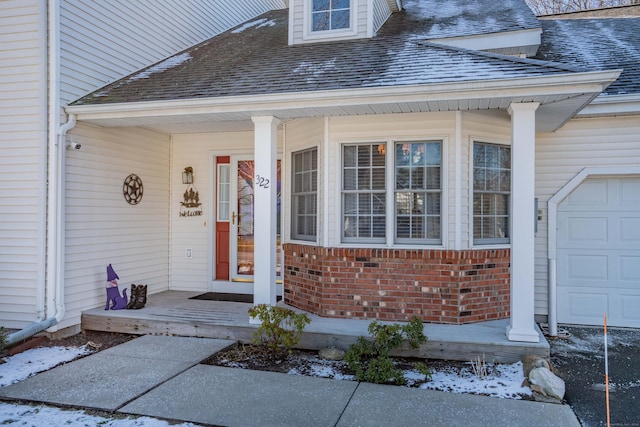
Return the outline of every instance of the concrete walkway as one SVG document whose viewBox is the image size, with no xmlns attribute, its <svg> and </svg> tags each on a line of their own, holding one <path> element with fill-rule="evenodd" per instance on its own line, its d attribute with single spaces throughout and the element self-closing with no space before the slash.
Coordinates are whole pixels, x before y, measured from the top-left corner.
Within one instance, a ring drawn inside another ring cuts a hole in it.
<svg viewBox="0 0 640 427">
<path fill-rule="evenodd" d="M 221 367 L 198 364 L 234 342 L 229 340 L 162 336 L 144 336 L 123 344 L 55 368 L 0 390 L 0 399 L 27 401 L 63 406 L 98 409 L 118 413 L 140 415 L 219 426 L 489 426 L 529 427 L 533 425 L 566 427 L 581 426 L 569 406 L 425 390 L 402 387 L 343 381 Z"/>
</svg>

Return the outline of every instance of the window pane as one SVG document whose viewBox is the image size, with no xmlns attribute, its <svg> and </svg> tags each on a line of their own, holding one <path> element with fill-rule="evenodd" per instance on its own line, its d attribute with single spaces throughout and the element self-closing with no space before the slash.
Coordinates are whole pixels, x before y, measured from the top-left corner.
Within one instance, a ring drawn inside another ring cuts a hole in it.
<svg viewBox="0 0 640 427">
<path fill-rule="evenodd" d="M 396 144 L 396 165 L 400 166 L 404 166 L 409 165 L 410 157 L 410 148 L 409 144 Z"/>
<path fill-rule="evenodd" d="M 312 15 L 312 31 L 324 31 L 330 29 L 330 14 L 327 10 L 327 12 L 314 12 Z"/>
<path fill-rule="evenodd" d="M 372 145 L 361 145 L 357 147 L 357 158 L 358 166 L 363 167 L 369 167 L 371 164 L 371 151 Z"/>
<path fill-rule="evenodd" d="M 354 214 L 358 212 L 358 195 L 356 194 L 345 194 L 344 197 L 344 205 L 343 207 L 345 214 Z"/>
<path fill-rule="evenodd" d="M 372 237 L 379 238 L 384 238 L 386 234 L 386 220 L 384 216 L 380 217 L 374 217 L 373 219 L 372 230 L 373 234 Z"/>
<path fill-rule="evenodd" d="M 334 9 L 349 8 L 350 6 L 350 0 L 332 0 L 331 5 L 332 8 Z"/>
<path fill-rule="evenodd" d="M 344 146 L 343 153 L 343 163 L 345 167 L 355 167 L 356 165 L 356 151 L 357 147 L 353 146 Z"/>
<path fill-rule="evenodd" d="M 368 194 L 359 194 L 358 199 L 358 213 L 361 214 L 370 214 L 372 211 L 372 196 L 369 192 Z"/>
<path fill-rule="evenodd" d="M 367 169 L 361 168 L 363 169 L 358 169 L 358 178 L 357 189 L 361 190 L 370 189 L 371 189 L 371 170 L 367 168 Z"/>
<path fill-rule="evenodd" d="M 428 167 L 427 170 L 427 182 L 426 189 L 441 189 L 441 167 Z"/>
<path fill-rule="evenodd" d="M 382 144 L 373 147 L 384 147 L 381 149 L 376 148 L 373 152 L 372 157 L 372 164 L 373 166 L 384 167 L 386 164 L 386 145 Z"/>
<path fill-rule="evenodd" d="M 331 13 L 331 29 L 348 29 L 350 26 L 350 10 L 341 10 L 339 11 L 335 11 Z"/>
<path fill-rule="evenodd" d="M 441 143 L 427 143 L 427 165 L 441 165 Z"/>
<path fill-rule="evenodd" d="M 503 170 L 501 171 L 500 172 L 500 185 L 499 190 L 502 191 L 510 191 L 510 179 L 511 177 L 510 170 Z"/>
<path fill-rule="evenodd" d="M 426 211 L 428 215 L 441 215 L 441 193 L 428 193 L 427 196 L 427 209 Z"/>
<path fill-rule="evenodd" d="M 372 210 L 374 214 L 383 215 L 385 214 L 386 210 L 386 195 L 382 193 L 374 193 L 372 196 Z"/>
<path fill-rule="evenodd" d="M 396 189 L 409 189 L 409 177 L 410 169 L 408 168 L 402 167 L 396 169 Z"/>
<path fill-rule="evenodd" d="M 415 166 L 421 166 L 425 164 L 425 144 L 411 144 L 411 164 Z"/>
<path fill-rule="evenodd" d="M 344 173 L 344 181 L 343 186 L 345 190 L 356 190 L 357 188 L 356 175 L 356 170 L 354 169 L 345 169 L 343 173 Z"/>
<path fill-rule="evenodd" d="M 419 168 L 414 168 L 412 169 L 411 178 L 411 189 L 424 189 L 425 187 L 425 171 L 423 167 L 417 167 Z"/>
<path fill-rule="evenodd" d="M 344 230 L 343 232 L 345 237 L 358 237 L 357 230 L 358 225 L 357 218 L 356 216 L 345 216 L 344 219 Z"/>
<path fill-rule="evenodd" d="M 313 0 L 313 3 L 312 8 L 314 12 L 319 11 L 324 11 L 329 9 L 330 7 L 330 0 Z"/>
<path fill-rule="evenodd" d="M 372 170 L 372 189 L 380 190 L 384 190 L 386 187 L 385 180 L 386 182 L 386 172 L 384 168 L 376 168 Z"/>
</svg>

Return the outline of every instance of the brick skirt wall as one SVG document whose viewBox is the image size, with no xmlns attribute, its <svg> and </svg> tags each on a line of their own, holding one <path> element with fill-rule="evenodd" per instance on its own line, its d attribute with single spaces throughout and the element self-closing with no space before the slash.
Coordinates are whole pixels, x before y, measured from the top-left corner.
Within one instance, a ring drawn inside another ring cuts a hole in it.
<svg viewBox="0 0 640 427">
<path fill-rule="evenodd" d="M 506 318 L 510 315 L 510 249 L 449 251 L 445 250 L 417 250 L 326 248 L 296 244 L 284 244 L 284 300 L 287 304 L 324 317 L 349 318 L 367 318 L 394 321 L 405 321 L 415 314 L 425 322 L 449 324 L 459 324 Z"/>
</svg>

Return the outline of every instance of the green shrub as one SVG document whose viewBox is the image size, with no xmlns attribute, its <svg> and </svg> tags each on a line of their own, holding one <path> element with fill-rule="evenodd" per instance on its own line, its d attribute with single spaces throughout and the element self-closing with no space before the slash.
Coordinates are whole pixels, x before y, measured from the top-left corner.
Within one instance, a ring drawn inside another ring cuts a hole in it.
<svg viewBox="0 0 640 427">
<path fill-rule="evenodd" d="M 392 382 L 396 384 L 404 384 L 406 380 L 402 371 L 394 366 L 393 362 L 389 356 L 390 352 L 400 346 L 405 338 L 413 349 L 417 349 L 422 343 L 426 342 L 427 338 L 423 333 L 423 324 L 418 317 L 413 316 L 408 324 L 404 325 L 396 324 L 385 325 L 374 321 L 369 325 L 368 331 L 372 338 L 359 337 L 357 341 L 350 346 L 345 356 L 345 360 L 349 366 L 355 373 L 357 380 L 383 384 Z M 421 373 L 428 374 L 428 368 L 419 367 Z"/>
<path fill-rule="evenodd" d="M 254 342 L 265 346 L 275 358 L 283 349 L 289 354 L 295 345 L 299 344 L 301 334 L 306 326 L 310 321 L 307 315 L 302 313 L 297 313 L 290 309 L 282 307 L 260 304 L 249 309 L 249 315 L 260 320 L 261 324 L 254 334 Z"/>
<path fill-rule="evenodd" d="M 2 327 L 0 325 L 0 354 L 5 348 L 8 335 L 7 331 Z"/>
</svg>

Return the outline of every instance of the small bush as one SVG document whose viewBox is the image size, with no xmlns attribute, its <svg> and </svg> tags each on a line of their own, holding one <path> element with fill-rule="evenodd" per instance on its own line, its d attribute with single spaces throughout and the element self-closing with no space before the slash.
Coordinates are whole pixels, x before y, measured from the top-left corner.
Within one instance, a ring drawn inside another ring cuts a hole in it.
<svg viewBox="0 0 640 427">
<path fill-rule="evenodd" d="M 291 353 L 293 347 L 299 343 L 301 334 L 306 326 L 310 321 L 307 315 L 302 313 L 297 313 L 290 309 L 282 307 L 260 304 L 249 309 L 249 315 L 260 320 L 261 324 L 254 334 L 254 342 L 258 344 L 263 345 L 270 351 L 273 357 L 277 356 L 282 350 L 286 350 L 287 353 Z"/>
<path fill-rule="evenodd" d="M 0 325 L 0 353 L 1 353 L 5 350 L 6 344 L 7 339 L 8 335 L 7 331 L 2 327 Z"/>
<path fill-rule="evenodd" d="M 404 325 L 396 324 L 384 325 L 374 321 L 369 325 L 368 330 L 373 339 L 368 339 L 360 336 L 357 341 L 350 346 L 345 356 L 345 360 L 349 366 L 355 372 L 357 380 L 382 384 L 392 382 L 396 384 L 404 384 L 406 380 L 402 371 L 394 366 L 393 362 L 389 356 L 390 352 L 400 346 L 405 338 L 413 349 L 417 349 L 422 343 L 426 342 L 427 338 L 423 333 L 423 325 L 420 319 L 413 316 L 408 324 Z M 429 368 L 420 368 L 422 373 L 427 374 Z"/>
</svg>

